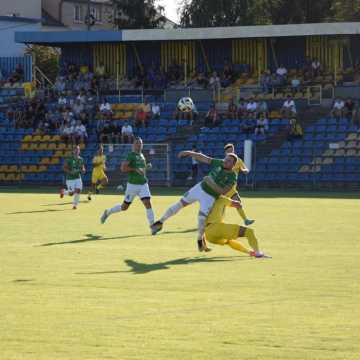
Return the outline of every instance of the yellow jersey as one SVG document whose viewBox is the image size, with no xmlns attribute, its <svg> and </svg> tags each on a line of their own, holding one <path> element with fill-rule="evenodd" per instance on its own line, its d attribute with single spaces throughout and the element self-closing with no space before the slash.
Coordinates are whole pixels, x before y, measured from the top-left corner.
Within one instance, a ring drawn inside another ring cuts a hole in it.
<svg viewBox="0 0 360 360">
<path fill-rule="evenodd" d="M 105 170 L 106 156 L 104 155 L 95 155 L 92 162 L 93 164 L 93 169 L 96 170 Z"/>
<path fill-rule="evenodd" d="M 220 196 L 215 202 L 212 209 L 209 214 L 207 218 L 207 224 L 219 223 L 223 223 L 224 222 L 225 210 L 226 207 L 231 205 L 231 199 L 224 196 Z"/>
</svg>

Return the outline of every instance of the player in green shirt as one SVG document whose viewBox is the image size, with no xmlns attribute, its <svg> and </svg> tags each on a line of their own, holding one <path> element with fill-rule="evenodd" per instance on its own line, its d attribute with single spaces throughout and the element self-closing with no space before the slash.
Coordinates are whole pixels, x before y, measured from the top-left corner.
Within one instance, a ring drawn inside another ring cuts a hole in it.
<svg viewBox="0 0 360 360">
<path fill-rule="evenodd" d="M 237 174 L 232 170 L 238 159 L 236 155 L 232 153 L 227 154 L 223 160 L 218 159 L 214 159 L 200 153 L 191 151 L 183 151 L 179 153 L 179 158 L 190 157 L 200 162 L 210 165 L 210 171 L 208 175 L 204 177 L 202 181 L 189 190 L 177 203 L 168 208 L 164 214 L 152 227 L 152 233 L 155 234 L 162 229 L 164 222 L 175 214 L 181 209 L 195 202 L 200 202 L 200 210 L 198 216 L 198 247 L 199 251 L 205 251 L 209 250 L 204 242 L 203 237 L 206 219 L 215 201 L 219 196 L 227 193 L 237 182 Z"/>
<path fill-rule="evenodd" d="M 73 155 L 66 159 L 64 163 L 64 167 L 63 168 L 65 173 L 67 190 L 61 188 L 60 195 L 62 199 L 64 195 L 68 195 L 73 196 L 74 194 L 73 203 L 73 209 L 77 209 L 79 202 L 80 198 L 80 194 L 83 188 L 83 182 L 82 184 L 81 174 L 85 173 L 85 168 L 84 161 L 82 157 L 80 157 L 80 147 L 76 146 L 73 151 Z"/>
<path fill-rule="evenodd" d="M 154 214 L 151 203 L 151 195 L 146 174 L 146 170 L 151 169 L 151 164 L 146 162 L 146 160 L 142 152 L 143 146 L 142 138 L 135 138 L 132 147 L 132 152 L 129 153 L 126 160 L 121 165 L 121 171 L 128 174 L 128 178 L 124 200 L 122 204 L 117 205 L 110 209 L 106 209 L 101 217 L 101 223 L 105 223 L 108 217 L 112 214 L 127 210 L 136 196 L 140 198 L 146 209 L 147 218 L 150 226 L 152 226 L 154 222 Z"/>
</svg>

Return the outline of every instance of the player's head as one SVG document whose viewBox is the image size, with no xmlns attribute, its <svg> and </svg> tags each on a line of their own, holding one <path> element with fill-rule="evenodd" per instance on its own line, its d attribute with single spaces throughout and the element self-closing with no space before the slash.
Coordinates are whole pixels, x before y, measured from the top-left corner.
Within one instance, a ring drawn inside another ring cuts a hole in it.
<svg viewBox="0 0 360 360">
<path fill-rule="evenodd" d="M 238 158 L 236 154 L 232 153 L 227 153 L 225 158 L 224 160 L 224 164 L 223 166 L 225 170 L 231 170 L 235 165 L 238 160 Z"/>
<path fill-rule="evenodd" d="M 103 155 L 104 149 L 103 150 L 103 146 L 101 143 L 99 146 L 98 153 L 99 155 Z"/>
<path fill-rule="evenodd" d="M 78 145 L 76 146 L 75 146 L 73 150 L 73 154 L 76 156 L 79 156 L 80 154 L 80 146 Z"/>
<path fill-rule="evenodd" d="M 133 146 L 133 151 L 137 152 L 141 152 L 143 147 L 143 142 L 141 138 L 140 137 L 136 137 L 133 142 L 132 148 Z"/>
<path fill-rule="evenodd" d="M 235 153 L 235 149 L 233 144 L 231 143 L 229 143 L 225 145 L 224 148 L 225 154 L 234 153 Z"/>
</svg>

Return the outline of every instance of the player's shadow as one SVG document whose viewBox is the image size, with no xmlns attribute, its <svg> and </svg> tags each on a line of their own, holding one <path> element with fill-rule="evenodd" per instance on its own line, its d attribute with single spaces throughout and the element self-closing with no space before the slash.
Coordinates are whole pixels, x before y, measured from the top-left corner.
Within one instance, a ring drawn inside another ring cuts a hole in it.
<svg viewBox="0 0 360 360">
<path fill-rule="evenodd" d="M 64 203 L 59 203 L 45 204 L 39 205 L 42 206 L 60 206 L 71 205 L 74 203 L 70 202 L 62 202 Z M 88 203 L 91 201 L 86 200 L 83 200 L 79 201 L 79 203 Z"/>
<path fill-rule="evenodd" d="M 171 231 L 166 231 L 159 233 L 159 235 L 164 234 L 174 234 L 189 233 L 198 231 L 198 229 L 196 228 L 192 229 L 181 230 Z"/>
<path fill-rule="evenodd" d="M 67 241 L 59 242 L 54 242 L 37 245 L 35 246 L 38 247 L 43 247 L 60 245 L 77 244 L 81 243 L 97 241 L 114 240 L 130 238 L 139 237 L 144 237 L 147 235 L 130 235 L 122 236 L 108 237 L 104 237 L 99 235 L 89 234 L 85 234 L 83 239 L 79 239 Z"/>
<path fill-rule="evenodd" d="M 44 210 L 40 210 L 24 211 L 20 211 L 16 212 L 6 213 L 6 215 L 16 215 L 23 214 L 40 213 L 54 212 L 67 211 L 72 211 L 72 209 L 48 209 Z"/>
<path fill-rule="evenodd" d="M 204 263 L 227 262 L 237 260 L 247 260 L 251 257 L 239 256 L 233 256 L 229 257 L 202 257 L 186 258 L 182 258 L 171 260 L 164 262 L 150 264 L 138 262 L 130 259 L 123 260 L 130 269 L 126 271 L 110 271 L 98 272 L 78 273 L 76 274 L 89 275 L 96 275 L 107 274 L 122 273 L 145 274 L 150 272 L 162 270 L 167 270 L 175 266 L 182 265 L 186 265 L 200 263 Z"/>
</svg>

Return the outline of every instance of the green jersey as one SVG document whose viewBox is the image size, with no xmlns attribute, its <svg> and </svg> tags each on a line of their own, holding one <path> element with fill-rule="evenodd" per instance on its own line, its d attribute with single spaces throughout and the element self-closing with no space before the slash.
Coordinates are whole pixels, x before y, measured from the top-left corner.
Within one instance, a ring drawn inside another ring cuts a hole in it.
<svg viewBox="0 0 360 360">
<path fill-rule="evenodd" d="M 128 165 L 132 168 L 141 170 L 144 174 L 145 175 L 142 175 L 136 171 L 130 171 L 128 174 L 128 183 L 138 185 L 142 185 L 148 182 L 148 180 L 145 174 L 146 174 L 146 160 L 143 154 L 142 153 L 130 152 L 127 157 Z"/>
<path fill-rule="evenodd" d="M 235 184 L 237 180 L 237 176 L 235 172 L 226 170 L 223 167 L 223 160 L 217 159 L 212 159 L 210 166 L 210 171 L 208 175 L 214 182 L 218 187 L 225 188 L 231 186 Z M 203 190 L 210 195 L 217 198 L 222 194 L 219 194 L 215 191 L 204 181 L 201 184 Z"/>
<path fill-rule="evenodd" d="M 82 170 L 84 166 L 84 162 L 83 158 L 79 157 L 71 156 L 65 160 L 66 163 L 68 168 L 68 172 L 66 172 L 66 179 L 68 180 L 72 180 L 76 179 L 81 178 L 81 176 Z"/>
</svg>

